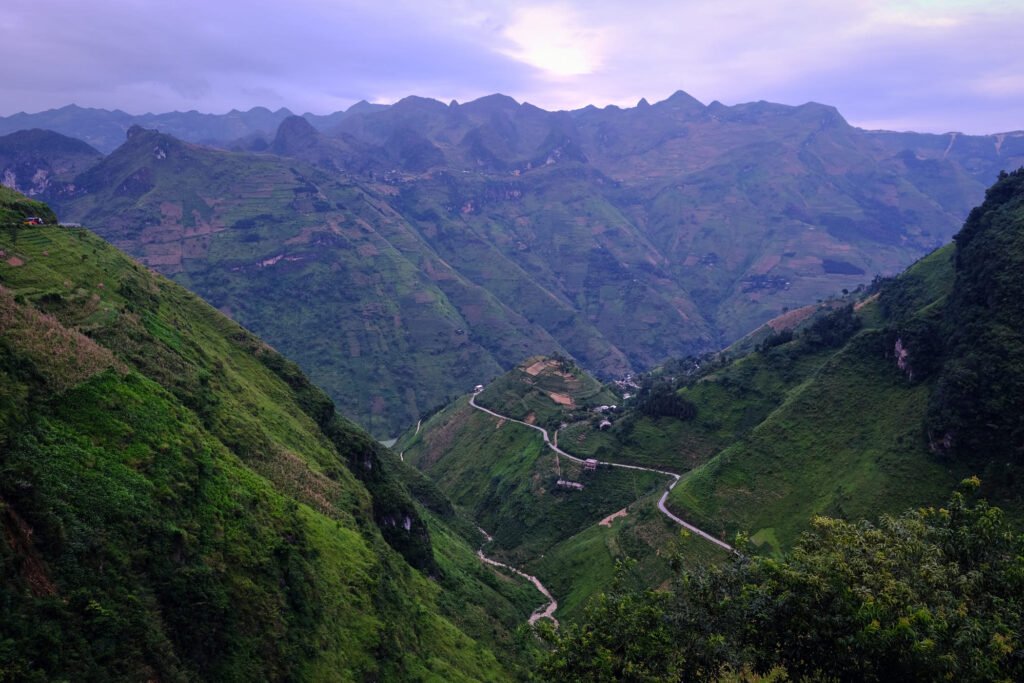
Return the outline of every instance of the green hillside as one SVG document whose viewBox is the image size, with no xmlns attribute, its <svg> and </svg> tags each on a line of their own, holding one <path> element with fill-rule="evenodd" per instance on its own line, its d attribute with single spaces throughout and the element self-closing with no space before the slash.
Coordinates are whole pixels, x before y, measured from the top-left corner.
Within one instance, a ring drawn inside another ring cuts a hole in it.
<svg viewBox="0 0 1024 683">
<path fill-rule="evenodd" d="M 554 454 L 544 446 L 539 434 L 534 430 L 484 414 L 461 400 L 424 423 L 418 435 L 407 435 L 395 445 L 407 462 L 421 469 L 458 505 L 495 538 L 490 551 L 496 557 L 521 563 L 545 553 L 549 548 L 641 497 L 663 487 L 664 477 L 644 472 L 637 473 L 603 469 L 596 472 L 584 472 L 581 466 L 564 458 L 556 465 Z M 584 490 L 559 490 L 555 484 L 560 477 L 584 484 Z"/>
<path fill-rule="evenodd" d="M 923 681 L 950 680 L 978 682 L 1019 680 L 1024 673 L 1020 636 L 1024 623 L 1024 594 L 1020 566 L 1024 535 L 1010 525 L 1000 509 L 976 498 L 978 479 L 965 480 L 941 507 L 912 508 L 897 515 L 881 515 L 877 523 L 817 517 L 792 551 L 781 558 L 739 555 L 721 567 L 679 568 L 671 581 L 657 590 L 633 587 L 620 579 L 588 607 L 582 619 L 556 632 L 543 632 L 553 647 L 539 668 L 543 679 L 568 681 L 671 680 L 781 681 L 800 680 L 879 681 Z"/>
<path fill-rule="evenodd" d="M 465 279 L 423 245 L 401 216 L 388 206 L 387 185 L 366 188 L 349 180 L 275 156 L 234 154 L 188 145 L 153 131 L 136 131 L 123 147 L 79 179 L 88 192 L 68 214 L 95 228 L 100 235 L 196 292 L 293 358 L 330 394 L 344 413 L 381 438 L 393 435 L 425 413 L 535 350 L 553 351 L 562 349 L 543 329 L 529 323 L 481 287 Z"/>
<path fill-rule="evenodd" d="M 22 225 L 24 220 L 30 217 L 37 217 L 43 219 L 45 223 L 52 224 L 57 223 L 57 217 L 47 205 L 41 202 L 30 199 L 21 194 L 6 187 L 0 186 L 0 226 L 12 226 L 17 227 Z M 32 229 L 27 225 L 25 229 Z"/>
<path fill-rule="evenodd" d="M 478 538 L 441 495 L 363 432 L 335 414 L 332 403 L 277 352 L 185 290 L 146 270 L 82 229 L 0 227 L 0 517 L 4 529 L 0 549 L 0 680 L 505 680 L 526 654 L 513 654 L 514 632 L 538 602 L 532 587 L 484 568 L 473 555 Z"/>
<path fill-rule="evenodd" d="M 478 403 L 503 415 L 541 425 L 557 428 L 560 422 L 568 415 L 589 413 L 594 407 L 615 403 L 616 396 L 571 361 L 564 359 L 551 359 L 541 356 L 533 356 L 520 363 L 517 367 L 490 382 L 477 398 Z"/>
<path fill-rule="evenodd" d="M 951 244 L 920 261 L 899 278 L 887 283 L 857 312 L 862 328 L 813 372 L 791 387 L 780 406 L 748 433 L 685 479 L 670 498 L 673 507 L 707 524 L 716 524 L 728 534 L 741 530 L 774 551 L 791 546 L 811 515 L 820 514 L 856 519 L 941 500 L 944 491 L 968 474 L 980 474 L 985 494 L 1019 516 L 1023 495 L 1018 483 L 1021 451 L 1019 406 L 1024 398 L 1021 285 L 1024 173 L 1003 174 Z M 747 361 L 775 365 L 789 356 L 805 354 L 807 337 L 759 353 Z"/>
</svg>

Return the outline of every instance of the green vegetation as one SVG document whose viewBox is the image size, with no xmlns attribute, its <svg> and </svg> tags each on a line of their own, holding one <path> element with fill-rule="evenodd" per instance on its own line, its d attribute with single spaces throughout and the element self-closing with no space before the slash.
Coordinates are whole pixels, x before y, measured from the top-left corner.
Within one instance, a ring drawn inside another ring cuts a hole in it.
<svg viewBox="0 0 1024 683">
<path fill-rule="evenodd" d="M 558 619 L 578 618 L 586 601 L 612 583 L 617 562 L 633 561 L 630 579 L 635 585 L 657 585 L 668 578 L 671 570 L 660 552 L 680 539 L 680 527 L 656 510 L 656 502 L 669 480 L 662 474 L 601 466 L 593 472 L 563 457 L 557 460 L 537 431 L 474 410 L 463 398 L 404 435 L 395 446 L 407 461 L 426 473 L 466 514 L 495 536 L 486 551 L 535 575 L 558 597 Z M 592 407 L 615 399 L 612 393 L 564 360 L 534 357 L 487 386 L 476 398 L 479 404 L 555 427 L 563 420 L 586 418 L 587 422 L 611 412 L 594 413 Z M 686 541 L 687 557 L 694 562 L 718 562 L 725 553 L 699 539 Z M 557 487 L 559 478 L 584 485 L 582 490 Z M 548 393 L 573 400 L 556 404 Z"/>
<path fill-rule="evenodd" d="M 474 561 L 476 534 L 435 488 L 335 412 L 332 402 L 282 356 L 185 290 L 149 272 L 81 229 L 0 227 L 0 442 L 0 680 L 267 680 L 509 680 L 531 655 L 514 632 L 533 608 L 531 587 L 499 577 Z"/>
<path fill-rule="evenodd" d="M 1010 528 L 1000 510 L 956 493 L 946 507 L 915 509 L 898 516 L 883 515 L 877 525 L 818 517 L 793 550 L 780 560 L 755 556 L 735 559 L 725 567 L 680 570 L 668 591 L 633 590 L 621 581 L 587 608 L 582 621 L 547 635 L 554 648 L 540 670 L 547 681 L 684 681 L 766 677 L 770 680 L 949 680 L 972 681 L 1019 680 L 1024 673 L 1020 635 L 1024 626 L 1024 585 L 1019 567 L 1024 537 Z"/>
<path fill-rule="evenodd" d="M 974 471 L 984 473 L 984 493 L 1016 516 L 1021 513 L 1019 405 L 1024 398 L 1021 285 L 1024 173 L 1003 175 L 951 245 L 923 259 L 894 280 L 878 282 L 857 311 L 842 307 L 810 324 L 796 341 L 774 346 L 735 364 L 775 365 L 780 358 L 816 354 L 820 364 L 799 374 L 782 390 L 777 406 L 747 435 L 742 435 L 676 487 L 669 502 L 684 516 L 727 533 L 750 532 L 755 542 L 776 553 L 792 546 L 810 515 L 824 514 L 856 519 L 911 505 L 933 504 L 943 488 Z M 714 373 L 695 385 L 722 382 Z"/>
<path fill-rule="evenodd" d="M 675 354 L 702 352 L 799 298 L 903 262 L 935 242 L 970 187 L 962 175 L 938 183 L 876 176 L 867 151 L 855 152 L 857 174 L 804 174 L 801 187 L 758 185 L 780 175 L 763 158 L 793 169 L 825 167 L 857 134 L 820 107 L 771 117 L 756 107 L 742 116 L 773 125 L 799 148 L 750 155 L 749 141 L 691 169 L 678 149 L 596 144 L 592 120 L 532 140 L 484 136 L 460 144 L 431 130 L 388 130 L 387 119 L 350 121 L 354 141 L 327 140 L 293 120 L 272 147 L 295 158 L 216 151 L 133 127 L 123 148 L 74 178 L 82 192 L 62 198 L 62 207 L 209 299 L 211 307 L 80 231 L 22 226 L 17 218 L 46 209 L 6 190 L 0 199 L 0 471 L 0 679 L 298 679 L 499 680 L 522 677 L 538 655 L 521 623 L 539 601 L 531 586 L 479 563 L 477 523 L 495 536 L 487 551 L 540 577 L 560 600 L 559 618 L 584 620 L 557 637 L 543 673 L 553 678 L 880 677 L 889 669 L 910 677 L 1017 677 L 1019 618 L 1019 544 L 999 512 L 955 498 L 948 509 L 887 516 L 910 506 L 934 505 L 966 474 L 983 472 L 985 495 L 1020 515 L 1022 258 L 1024 172 L 1003 176 L 957 238 L 901 275 L 770 325 L 724 354 L 679 360 L 612 391 L 576 364 L 617 375 Z M 335 411 L 335 404 L 291 362 L 215 309 L 267 334 L 314 372 L 349 414 L 387 436 L 530 353 L 545 352 L 490 382 L 476 400 L 497 412 L 546 428 L 563 449 L 578 456 L 670 469 L 684 476 L 668 500 L 678 514 L 718 537 L 741 540 L 746 557 L 722 569 L 724 552 L 688 537 L 653 507 L 667 479 L 653 472 L 583 465 L 555 454 L 534 430 L 454 402 L 402 436 L 393 455 Z M 722 109 L 708 135 L 734 137 L 747 124 Z M 376 146 L 401 168 L 345 166 Z M 644 592 L 669 580 L 674 565 L 686 565 L 671 592 Z M 771 217 L 762 241 L 737 238 Z M 437 167 L 469 160 L 472 171 L 454 174 Z M 953 185 L 961 193 L 935 204 L 930 196 Z"/>
<path fill-rule="evenodd" d="M 942 492 L 965 473 L 952 472 L 929 456 L 921 426 L 927 407 L 928 387 L 909 384 L 884 353 L 884 334 L 866 331 L 829 358 L 812 376 L 788 390 L 784 401 L 742 438 L 725 448 L 676 487 L 670 497 L 672 507 L 703 528 L 723 532 L 728 539 L 742 530 L 765 542 L 767 550 L 776 552 L 791 545 L 812 515 L 825 514 L 852 519 L 875 516 L 879 512 L 941 499 Z"/>
<path fill-rule="evenodd" d="M 450 499 L 495 538 L 487 553 L 517 565 L 540 556 L 557 543 L 596 523 L 605 516 L 664 486 L 666 477 L 652 473 L 600 468 L 594 472 L 585 472 L 583 467 L 564 458 L 556 465 L 554 453 L 546 447 L 535 430 L 489 416 L 461 402 L 437 414 L 424 424 L 419 435 L 406 436 L 395 446 L 407 461 L 424 471 Z M 583 490 L 559 489 L 555 483 L 561 478 L 583 484 Z"/>
<path fill-rule="evenodd" d="M 930 327 L 944 358 L 931 402 L 928 419 L 929 436 L 938 451 L 953 453 L 961 461 L 989 466 L 986 475 L 1004 486 L 1015 486 L 1024 465 L 1024 374 L 1024 193 L 1024 168 L 1004 175 L 987 193 L 985 202 L 973 211 L 962 229 L 956 236 L 955 283 L 940 320 Z"/>
<path fill-rule="evenodd" d="M 560 620 L 572 622 L 582 617 L 589 600 L 610 588 L 618 570 L 620 583 L 639 588 L 662 585 L 672 574 L 667 551 L 674 548 L 693 566 L 723 562 L 727 554 L 716 546 L 682 531 L 678 525 L 661 514 L 655 506 L 661 491 L 630 503 L 623 515 L 606 524 L 594 524 L 549 548 L 543 555 L 526 564 L 527 569 L 541 578 L 559 601 L 558 615 Z"/>
<path fill-rule="evenodd" d="M 897 278 L 880 278 L 845 302 L 834 301 L 794 317 L 792 325 L 758 337 L 746 354 L 732 361 L 724 354 L 671 362 L 630 387 L 637 395 L 621 407 L 597 414 L 549 400 L 551 390 L 523 366 L 490 384 L 477 400 L 495 410 L 556 428 L 559 446 L 578 457 L 667 468 L 684 474 L 667 501 L 682 518 L 724 539 L 747 538 L 747 551 L 778 559 L 790 552 L 816 516 L 874 520 L 910 506 L 935 505 L 956 482 L 976 471 L 985 473 L 984 494 L 1005 506 L 1010 519 L 1019 520 L 1022 507 L 1017 475 L 1020 367 L 1017 351 L 1020 324 L 1019 247 L 1024 173 L 1002 177 L 953 244 L 926 256 Z M 525 467 L 534 457 L 524 444 L 509 448 L 494 435 L 513 425 L 491 429 L 492 419 L 446 410 L 423 425 L 422 432 L 405 441 L 417 464 L 477 518 L 516 519 L 513 537 L 522 549 L 539 529 L 521 524 L 529 508 L 503 505 L 478 475 L 502 450 L 525 453 L 521 458 L 506 456 L 493 472 L 501 482 L 539 475 Z M 644 522 L 639 502 L 629 506 L 627 521 L 614 528 L 583 527 L 523 561 L 559 595 L 562 618 L 579 616 L 587 599 L 609 586 L 615 561 L 632 557 L 641 569 L 629 578 L 639 585 L 658 585 L 666 565 L 650 556 L 665 545 L 664 531 Z M 997 393 L 960 379 L 987 376 L 988 367 L 999 373 Z M 984 434 L 987 447 L 962 456 L 963 441 Z M 958 425 L 949 438 L 935 435 L 936 415 Z M 685 548 L 686 563 L 697 563 L 696 545 Z M 533 371 L 548 365 L 531 358 Z M 568 381 L 554 370 L 548 379 Z"/>
</svg>

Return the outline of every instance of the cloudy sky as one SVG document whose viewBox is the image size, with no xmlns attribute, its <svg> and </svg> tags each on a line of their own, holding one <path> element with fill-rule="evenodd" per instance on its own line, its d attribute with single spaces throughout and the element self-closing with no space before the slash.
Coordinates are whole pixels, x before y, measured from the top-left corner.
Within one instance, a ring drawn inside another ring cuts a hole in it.
<svg viewBox="0 0 1024 683">
<path fill-rule="evenodd" d="M 362 99 L 388 103 L 412 94 L 462 102 L 497 91 L 548 109 L 614 104 L 631 107 L 642 96 L 654 103 L 681 88 L 706 103 L 716 100 L 729 104 L 763 99 L 792 105 L 814 100 L 837 106 L 850 122 L 863 127 L 980 133 L 1024 129 L 1024 0 L 566 0 L 562 2 L 478 0 L 297 0 L 1 0 L 0 15 L 0 115 L 38 111 L 71 103 L 143 113 L 193 109 L 217 113 L 259 105 L 328 114 Z"/>
</svg>

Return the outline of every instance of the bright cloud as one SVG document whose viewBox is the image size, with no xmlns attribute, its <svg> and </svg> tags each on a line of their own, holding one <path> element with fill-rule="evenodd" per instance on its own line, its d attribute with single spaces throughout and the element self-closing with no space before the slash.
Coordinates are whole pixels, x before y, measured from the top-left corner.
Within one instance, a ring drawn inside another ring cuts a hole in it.
<svg viewBox="0 0 1024 683">
<path fill-rule="evenodd" d="M 502 50 L 503 53 L 538 69 L 548 75 L 563 78 L 594 73 L 604 61 L 605 32 L 584 26 L 578 12 L 566 6 L 534 6 L 519 9 L 503 33 L 515 47 Z"/>
</svg>

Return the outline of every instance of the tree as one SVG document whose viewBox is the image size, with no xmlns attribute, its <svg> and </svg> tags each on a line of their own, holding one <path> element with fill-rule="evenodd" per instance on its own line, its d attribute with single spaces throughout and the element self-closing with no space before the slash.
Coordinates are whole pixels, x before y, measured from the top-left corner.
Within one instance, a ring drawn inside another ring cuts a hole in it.
<svg viewBox="0 0 1024 683">
<path fill-rule="evenodd" d="M 556 640 L 545 669 L 553 680 L 578 680 L 579 658 L 568 653 L 584 653 L 607 666 L 595 674 L 623 676 L 619 680 L 713 680 L 729 669 L 763 673 L 784 668 L 793 679 L 856 681 L 909 680 L 1024 680 L 1024 567 L 1024 537 L 1010 528 L 1000 510 L 968 497 L 980 484 L 976 479 L 966 481 L 945 507 L 911 510 L 900 516 L 884 516 L 875 524 L 818 517 L 790 554 L 781 559 L 740 555 L 724 567 L 679 571 L 669 592 L 613 591 L 590 607 L 582 623 L 571 627 Z M 637 630 L 642 626 L 653 629 L 648 641 Z M 623 645 L 634 638 L 642 647 Z"/>
</svg>

